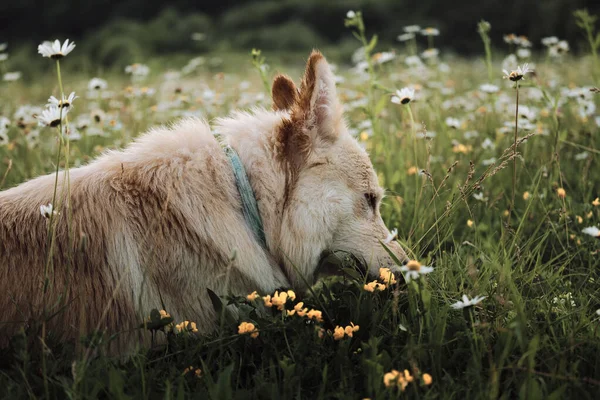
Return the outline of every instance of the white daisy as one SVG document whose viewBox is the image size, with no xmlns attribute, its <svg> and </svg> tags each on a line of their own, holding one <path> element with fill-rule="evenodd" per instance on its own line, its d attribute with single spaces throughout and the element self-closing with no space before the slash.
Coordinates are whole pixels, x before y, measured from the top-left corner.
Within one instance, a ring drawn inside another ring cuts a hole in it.
<svg viewBox="0 0 600 400">
<path fill-rule="evenodd" d="M 398 232 L 399 231 L 395 228 L 391 230 L 391 231 L 388 235 L 383 241 L 384 244 L 388 244 L 391 242 L 397 237 Z"/>
<path fill-rule="evenodd" d="M 525 48 L 521 48 L 517 50 L 517 55 L 519 58 L 523 58 L 526 59 L 531 57 L 531 52 L 529 49 Z"/>
<path fill-rule="evenodd" d="M 546 37 L 541 39 L 541 42 L 543 45 L 548 47 L 556 44 L 560 41 L 559 40 L 556 36 L 549 36 L 551 37 Z"/>
<path fill-rule="evenodd" d="M 485 296 L 477 296 L 469 300 L 467 296 L 463 294 L 462 299 L 462 301 L 459 301 L 451 305 L 452 308 L 458 310 L 458 309 L 462 309 L 473 306 L 479 303 L 484 299 L 487 297 Z"/>
<path fill-rule="evenodd" d="M 22 75 L 21 72 L 17 71 L 13 72 L 8 72 L 3 75 L 3 80 L 9 82 L 11 82 L 16 81 L 20 79 Z"/>
<path fill-rule="evenodd" d="M 346 15 L 346 16 L 348 19 L 352 19 L 356 18 L 356 12 L 352 10 L 349 10 Z"/>
<path fill-rule="evenodd" d="M 438 57 L 439 53 L 439 50 L 435 48 L 431 48 L 426 50 L 420 55 L 425 59 L 432 59 Z"/>
<path fill-rule="evenodd" d="M 420 56 L 413 55 L 415 56 L 410 56 L 406 57 L 405 62 L 409 67 L 418 67 L 423 66 L 423 63 L 419 57 Z"/>
<path fill-rule="evenodd" d="M 391 101 L 396 104 L 401 104 L 405 105 L 411 102 L 415 95 L 415 93 L 414 89 L 406 87 L 405 87 L 400 90 L 396 90 L 396 95 L 392 96 Z"/>
<path fill-rule="evenodd" d="M 451 117 L 447 117 L 445 120 L 446 125 L 451 128 L 456 129 L 457 129 L 461 126 L 461 122 L 459 119 Z"/>
<path fill-rule="evenodd" d="M 44 109 L 37 117 L 40 126 L 57 127 L 61 122 L 61 118 L 65 118 L 65 117 L 69 111 L 69 108 L 62 109 L 55 105 L 51 105 Z"/>
<path fill-rule="evenodd" d="M 529 69 L 529 65 L 530 64 L 526 63 L 522 65 L 524 66 L 518 66 L 516 70 L 513 70 L 509 73 L 506 69 L 502 69 L 504 74 L 503 79 L 508 79 L 512 81 L 518 81 L 524 79 L 524 76 L 528 73 L 533 71 Z"/>
<path fill-rule="evenodd" d="M 414 38 L 416 38 L 415 37 L 414 33 L 405 33 L 397 36 L 397 40 L 402 42 L 410 40 Z"/>
<path fill-rule="evenodd" d="M 9 139 L 7 131 L 4 129 L 0 128 L 0 146 L 3 146 L 8 144 L 9 143 Z"/>
<path fill-rule="evenodd" d="M 421 35 L 426 36 L 438 36 L 440 33 L 438 29 L 432 27 L 428 27 L 420 31 Z"/>
<path fill-rule="evenodd" d="M 420 31 L 421 30 L 420 26 L 416 25 L 408 25 L 410 26 L 406 26 L 402 29 L 407 33 L 416 33 Z"/>
<path fill-rule="evenodd" d="M 69 110 L 72 108 L 73 101 L 77 98 L 79 97 L 77 96 L 76 96 L 74 92 L 71 92 L 69 96 L 66 99 L 63 94 L 62 100 L 59 100 L 53 96 L 51 96 L 48 100 L 49 106 L 55 106 L 59 108 L 63 108 Z"/>
<path fill-rule="evenodd" d="M 485 84 L 483 84 L 479 87 L 481 91 L 488 93 L 495 93 L 499 91 L 499 87 L 495 85 L 487 83 Z"/>
<path fill-rule="evenodd" d="M 9 55 L 6 53 L 0 53 L 0 62 L 2 61 L 6 61 L 8 59 Z"/>
<path fill-rule="evenodd" d="M 599 229 L 595 226 L 590 226 L 592 227 L 587 227 L 582 230 L 582 233 L 595 237 L 600 238 L 600 229 Z"/>
<path fill-rule="evenodd" d="M 128 66 L 125 68 L 125 72 L 135 77 L 144 77 L 148 75 L 150 71 L 150 68 L 146 65 L 137 63 Z"/>
<path fill-rule="evenodd" d="M 107 89 L 108 85 L 106 80 L 100 78 L 94 77 L 89 81 L 88 86 L 88 90 L 92 91 L 95 90 L 103 90 Z"/>
<path fill-rule="evenodd" d="M 433 271 L 433 267 L 429 266 L 425 266 L 421 265 L 418 261 L 414 260 L 410 260 L 407 264 L 401 267 L 400 269 L 404 274 L 405 279 L 407 283 L 413 280 L 417 280 L 421 275 L 425 275 L 430 273 Z"/>
<path fill-rule="evenodd" d="M 55 40 L 54 42 L 46 41 L 38 46 L 38 53 L 44 57 L 48 57 L 57 60 L 62 58 L 69 54 L 75 47 L 75 43 L 73 42 L 69 43 L 69 38 L 61 45 L 60 40 Z"/>
</svg>

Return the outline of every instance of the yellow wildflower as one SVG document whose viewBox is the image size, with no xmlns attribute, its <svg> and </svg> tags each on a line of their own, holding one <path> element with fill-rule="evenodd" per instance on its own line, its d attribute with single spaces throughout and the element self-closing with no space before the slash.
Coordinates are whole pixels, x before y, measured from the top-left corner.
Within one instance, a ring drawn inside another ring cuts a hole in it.
<svg viewBox="0 0 600 400">
<path fill-rule="evenodd" d="M 296 297 L 296 295 L 294 291 L 292 290 L 288 290 L 287 293 L 288 298 L 289 298 L 294 301 L 295 301 Z"/>
<path fill-rule="evenodd" d="M 300 302 L 295 305 L 293 310 L 292 311 L 288 311 L 288 315 L 293 315 L 295 312 L 298 316 L 303 317 L 307 314 L 308 310 L 308 308 L 303 308 L 304 304 L 303 302 Z"/>
<path fill-rule="evenodd" d="M 561 187 L 562 188 L 558 188 L 556 192 L 559 198 L 564 199 L 566 197 L 566 193 L 565 189 Z"/>
<path fill-rule="evenodd" d="M 312 310 L 308 311 L 307 316 L 310 319 L 314 319 L 318 322 L 322 322 L 323 320 L 322 316 L 322 312 L 318 310 L 310 309 Z"/>
<path fill-rule="evenodd" d="M 354 325 L 351 321 L 351 325 L 345 327 L 344 330 L 347 336 L 352 337 L 353 337 L 353 332 L 355 332 L 359 330 L 359 326 L 358 325 Z"/>
<path fill-rule="evenodd" d="M 424 384 L 427 385 L 431 385 L 432 383 L 432 378 L 430 374 L 426 373 L 424 375 L 423 373 L 421 377 L 422 379 Z"/>
<path fill-rule="evenodd" d="M 409 168 L 407 172 L 409 176 L 410 175 L 413 175 L 417 173 L 417 167 L 415 166 L 413 166 Z"/>
<path fill-rule="evenodd" d="M 383 375 L 383 381 L 385 386 L 388 387 L 395 385 L 397 382 L 398 378 L 400 375 L 399 371 L 395 370 L 393 370 Z"/>
<path fill-rule="evenodd" d="M 273 306 L 277 306 L 277 309 L 281 311 L 282 310 L 284 309 L 284 306 L 287 301 L 288 296 L 287 292 L 278 293 L 280 292 L 276 291 L 271 300 Z"/>
<path fill-rule="evenodd" d="M 527 191 L 526 190 L 523 194 L 523 200 L 527 200 L 525 201 L 529 200 L 530 196 L 530 193 Z"/>
<path fill-rule="evenodd" d="M 185 331 L 195 333 L 199 332 L 198 331 L 197 326 L 195 322 L 189 321 L 186 320 L 176 325 L 176 328 L 179 333 L 181 333 Z"/>
<path fill-rule="evenodd" d="M 344 328 L 343 328 L 340 326 L 336 326 L 334 330 L 333 336 L 334 340 L 340 340 L 344 338 L 345 334 Z"/>
<path fill-rule="evenodd" d="M 161 319 L 168 318 L 170 318 L 171 317 L 169 313 L 168 314 L 165 310 L 161 310 L 159 311 Z"/>
<path fill-rule="evenodd" d="M 467 226 L 470 228 L 472 228 L 474 224 L 474 221 L 473 221 L 469 219 L 467 222 Z"/>
<path fill-rule="evenodd" d="M 263 297 L 264 305 L 267 307 L 272 307 L 273 305 L 272 301 L 271 300 L 271 296 L 269 295 L 267 295 Z"/>
<path fill-rule="evenodd" d="M 577 221 L 580 225 L 583 221 L 583 218 L 582 217 L 577 215 L 576 218 Z"/>
<path fill-rule="evenodd" d="M 393 275 L 392 271 L 388 268 L 380 268 L 379 270 L 380 278 L 386 285 L 395 284 L 396 282 L 395 276 Z"/>
<path fill-rule="evenodd" d="M 596 206 L 600 206 L 600 198 L 597 197 L 593 202 L 592 200 L 592 205 L 598 207 Z"/>
<path fill-rule="evenodd" d="M 258 291 L 253 291 L 253 292 L 246 296 L 246 297 L 248 301 L 252 301 L 256 300 L 259 296 L 257 292 Z"/>
<path fill-rule="evenodd" d="M 368 283 L 363 286 L 364 290 L 368 291 L 369 292 L 375 292 L 373 291 L 378 290 L 382 291 L 386 289 L 386 286 L 376 281 L 373 281 Z"/>
<path fill-rule="evenodd" d="M 360 140 L 364 142 L 368 140 L 369 136 L 368 132 L 364 131 L 360 133 Z"/>
<path fill-rule="evenodd" d="M 245 334 L 249 333 L 252 338 L 255 338 L 259 336 L 259 332 L 256 329 L 255 325 L 252 323 L 246 322 L 242 322 L 238 327 L 238 334 Z"/>
<path fill-rule="evenodd" d="M 183 370 L 183 375 L 185 375 L 189 372 L 194 371 L 195 376 L 198 378 L 200 378 L 202 373 L 201 369 L 198 368 L 194 369 L 194 367 L 190 365 L 189 367 L 185 368 L 184 372 Z"/>
<path fill-rule="evenodd" d="M 504 217 L 508 217 L 510 214 L 511 213 L 507 210 L 504 210 L 503 215 Z"/>
</svg>

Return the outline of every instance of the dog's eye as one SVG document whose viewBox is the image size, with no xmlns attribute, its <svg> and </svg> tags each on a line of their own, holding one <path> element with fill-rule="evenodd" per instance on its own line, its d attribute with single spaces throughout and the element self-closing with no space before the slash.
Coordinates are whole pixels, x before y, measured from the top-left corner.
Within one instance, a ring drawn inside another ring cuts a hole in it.
<svg viewBox="0 0 600 400">
<path fill-rule="evenodd" d="M 367 203 L 373 211 L 375 211 L 377 207 L 377 201 L 378 199 L 376 195 L 372 193 L 365 193 L 365 195 L 364 195 L 367 202 Z"/>
</svg>

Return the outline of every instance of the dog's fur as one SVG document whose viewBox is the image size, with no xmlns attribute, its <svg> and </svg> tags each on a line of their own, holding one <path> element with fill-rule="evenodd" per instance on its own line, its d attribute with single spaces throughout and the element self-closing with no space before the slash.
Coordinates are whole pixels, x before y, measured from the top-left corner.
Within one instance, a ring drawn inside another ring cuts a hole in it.
<svg viewBox="0 0 600 400">
<path fill-rule="evenodd" d="M 48 270 L 48 292 L 43 296 L 48 234 L 47 222 L 40 214 L 39 206 L 52 201 L 55 175 L 42 176 L 0 194 L 0 344 L 44 307 L 66 304 L 48 324 L 47 329 L 69 338 L 99 328 L 112 332 L 135 328 L 150 309 L 163 307 L 179 319 L 195 320 L 203 333 L 214 328 L 213 307 L 206 293 L 207 287 L 219 294 L 233 293 L 243 295 L 255 290 L 265 294 L 284 287 L 305 288 L 303 277 L 311 283 L 321 256 L 328 250 L 345 250 L 368 262 L 374 275 L 380 266 L 394 267 L 394 263 L 379 242 L 389 234 L 378 211 L 383 193 L 367 154 L 346 130 L 331 68 L 320 53 L 312 52 L 299 90 L 286 76 L 278 76 L 273 83 L 273 111 L 242 112 L 217 121 L 215 131 L 238 152 L 255 193 L 269 249 L 263 249 L 244 219 L 239 196 L 229 161 L 206 123 L 189 118 L 171 127 L 151 130 L 122 151 L 111 151 L 90 164 L 70 171 L 70 204 L 58 214 L 53 259 Z M 406 255 L 395 242 L 388 246 L 403 260 Z M 60 173 L 57 192 L 62 194 L 65 183 Z M 67 204 L 64 194 L 59 203 Z"/>
</svg>

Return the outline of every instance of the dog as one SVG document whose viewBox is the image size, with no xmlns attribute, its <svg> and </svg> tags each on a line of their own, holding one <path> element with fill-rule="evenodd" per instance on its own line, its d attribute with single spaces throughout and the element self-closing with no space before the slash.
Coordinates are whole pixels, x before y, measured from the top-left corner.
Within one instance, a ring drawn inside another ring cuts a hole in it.
<svg viewBox="0 0 600 400">
<path fill-rule="evenodd" d="M 206 288 L 220 294 L 272 293 L 277 288 L 305 289 L 313 281 L 321 256 L 330 251 L 345 251 L 369 263 L 368 272 L 376 276 L 380 267 L 399 268 L 381 243 L 390 233 L 378 211 L 384 193 L 367 153 L 348 132 L 337 96 L 334 76 L 324 56 L 315 50 L 309 57 L 300 87 L 283 74 L 276 77 L 272 86 L 273 109 L 238 112 L 216 121 L 214 131 L 202 120 L 186 119 L 168 128 L 154 128 L 120 151 L 110 151 L 88 165 L 70 170 L 69 199 L 63 174 L 58 174 L 58 203 L 66 205 L 54 216 L 55 234 L 49 235 L 49 220 L 40 215 L 40 206 L 52 202 L 56 174 L 45 175 L 0 193 L 0 339 L 6 344 L 9 337 L 43 310 L 61 308 L 46 323 L 45 330 L 66 339 L 99 329 L 114 332 L 135 330 L 152 308 L 164 308 L 177 318 L 196 321 L 200 332 L 209 332 L 217 326 L 215 312 Z M 244 206 L 232 164 L 222 146 L 235 150 L 251 188 L 262 225 L 263 244 L 245 216 Z M 407 260 L 404 250 L 394 241 L 386 246 L 400 260 Z M 140 340 L 131 334 L 131 341 Z"/>
</svg>

